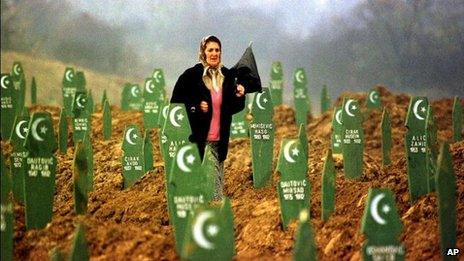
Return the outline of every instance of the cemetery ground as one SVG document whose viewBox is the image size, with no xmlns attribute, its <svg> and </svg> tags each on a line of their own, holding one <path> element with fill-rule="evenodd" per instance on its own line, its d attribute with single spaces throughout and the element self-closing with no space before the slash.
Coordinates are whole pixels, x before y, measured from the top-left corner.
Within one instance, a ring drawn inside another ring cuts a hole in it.
<svg viewBox="0 0 464 261">
<path fill-rule="evenodd" d="M 155 167 L 131 187 L 123 190 L 122 166 L 121 162 L 124 125 L 133 123 L 143 127 L 142 112 L 123 112 L 112 105 L 113 132 L 111 140 L 103 141 L 102 132 L 102 113 L 100 107 L 92 116 L 92 140 L 94 151 L 94 190 L 90 192 L 87 214 L 78 216 L 74 212 L 72 165 L 74 146 L 69 146 L 66 155 L 57 153 L 56 187 L 52 221 L 45 229 L 25 231 L 24 207 L 15 202 L 14 209 L 14 256 L 16 260 L 48 260 L 49 251 L 56 247 L 69 254 L 76 224 L 81 221 L 85 224 L 91 259 L 96 260 L 176 260 L 174 233 L 168 217 L 163 164 L 160 153 L 157 129 L 151 132 L 152 137 Z M 313 225 L 319 260 L 360 260 L 362 245 L 365 239 L 360 230 L 361 222 L 369 187 L 390 189 L 394 192 L 398 210 L 404 228 L 400 239 L 406 248 L 406 260 L 440 260 L 438 217 L 436 192 L 421 197 L 411 205 L 409 200 L 404 140 L 406 129 L 404 125 L 409 99 L 409 95 L 389 93 L 385 88 L 379 88 L 383 103 L 390 110 L 392 130 L 392 165 L 386 168 L 381 166 L 381 110 L 364 111 L 364 128 L 366 140 L 364 154 L 364 172 L 360 180 L 348 180 L 343 176 L 342 157 L 334 155 L 336 170 L 336 199 L 335 211 L 325 224 L 321 218 L 321 175 L 325 156 L 330 144 L 332 110 L 310 120 L 308 125 L 309 155 L 308 175 L 311 185 L 311 203 L 310 216 Z M 225 163 L 225 193 L 231 200 L 234 215 L 236 260 L 291 260 L 296 223 L 292 223 L 286 230 L 282 230 L 276 186 L 279 174 L 274 171 L 270 184 L 262 189 L 253 189 L 250 143 L 249 139 L 237 139 L 230 142 L 228 158 Z M 457 181 L 457 247 L 464 252 L 464 141 L 450 144 Z M 275 108 L 274 119 L 276 126 L 273 166 L 275 171 L 279 147 L 283 137 L 296 138 L 298 133 L 293 110 L 285 104 Z M 451 117 L 452 99 L 441 99 L 431 103 L 437 119 L 438 135 L 440 140 L 452 140 Z M 52 113 L 55 129 L 58 131 L 59 107 L 36 105 L 30 111 L 48 111 Z M 2 151 L 7 158 L 11 152 L 10 144 L 2 141 Z M 350 97 L 356 98 L 362 105 L 365 101 L 365 94 L 349 93 Z M 335 105 L 340 106 L 343 98 L 339 98 Z M 72 143 L 72 132 L 67 140 Z"/>
</svg>

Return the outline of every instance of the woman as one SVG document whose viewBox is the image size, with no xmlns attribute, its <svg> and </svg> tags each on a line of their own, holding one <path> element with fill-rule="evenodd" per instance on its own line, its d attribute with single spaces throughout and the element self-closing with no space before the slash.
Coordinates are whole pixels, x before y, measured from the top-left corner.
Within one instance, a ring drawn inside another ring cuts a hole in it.
<svg viewBox="0 0 464 261">
<path fill-rule="evenodd" d="M 245 103 L 245 93 L 247 93 L 247 84 L 249 84 L 251 91 L 257 89 L 253 81 L 245 76 L 238 77 L 238 73 L 236 69 L 229 69 L 223 66 L 221 62 L 221 54 L 222 52 L 220 40 L 214 36 L 208 36 L 203 38 L 200 44 L 199 57 L 200 63 L 186 70 L 179 78 L 173 90 L 171 103 L 181 103 L 185 104 L 190 124 L 192 130 L 192 134 L 189 139 L 198 145 L 200 155 L 203 159 L 206 144 L 209 145 L 215 160 L 216 175 L 214 199 L 219 200 L 223 198 L 224 173 L 223 168 L 223 163 L 227 155 L 230 127 L 232 119 L 232 115 L 244 109 Z"/>
</svg>

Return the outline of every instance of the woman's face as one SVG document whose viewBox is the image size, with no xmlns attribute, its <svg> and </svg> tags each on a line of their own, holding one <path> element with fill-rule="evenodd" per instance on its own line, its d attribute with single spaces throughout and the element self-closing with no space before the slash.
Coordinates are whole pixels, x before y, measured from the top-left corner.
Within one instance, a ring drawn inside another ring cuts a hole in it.
<svg viewBox="0 0 464 261">
<path fill-rule="evenodd" d="M 219 44 L 216 42 L 208 42 L 206 45 L 205 53 L 206 59 L 207 64 L 211 67 L 215 68 L 216 67 L 220 64 L 221 60 L 221 52 Z"/>
</svg>

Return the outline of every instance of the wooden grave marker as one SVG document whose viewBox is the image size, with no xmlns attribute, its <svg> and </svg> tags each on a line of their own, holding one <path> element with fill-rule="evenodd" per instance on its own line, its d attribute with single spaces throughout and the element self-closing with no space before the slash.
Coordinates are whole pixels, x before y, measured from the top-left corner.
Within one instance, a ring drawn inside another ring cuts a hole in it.
<svg viewBox="0 0 464 261">
<path fill-rule="evenodd" d="M 380 94 L 375 88 L 369 91 L 368 96 L 366 100 L 368 110 L 369 109 L 377 109 L 381 108 L 382 104 Z"/>
<path fill-rule="evenodd" d="M 88 157 L 84 142 L 82 141 L 77 141 L 75 149 L 75 153 L 73 163 L 73 183 L 74 207 L 76 214 L 81 215 L 87 213 L 88 193 L 88 175 L 90 175 Z"/>
<path fill-rule="evenodd" d="M 75 98 L 73 104 L 73 111 L 72 109 L 73 115 L 73 141 L 75 142 L 83 140 L 84 136 L 87 131 L 91 132 L 91 112 L 90 105 L 88 99 L 87 92 L 78 90 L 75 94 Z"/>
<path fill-rule="evenodd" d="M 86 232 L 85 228 L 83 223 L 78 223 L 75 230 L 72 245 L 69 261 L 85 261 L 89 260 L 90 255 L 88 247 L 88 245 L 85 234 Z"/>
<path fill-rule="evenodd" d="M 249 137 L 248 136 L 248 134 L 249 124 L 245 117 L 246 117 L 247 112 L 245 107 L 243 110 L 237 113 L 232 116 L 232 121 L 230 131 L 230 139 L 241 138 Z M 245 105 L 246 104 L 248 104 L 248 95 L 246 95 Z"/>
<path fill-rule="evenodd" d="M 271 98 L 273 102 L 273 106 L 277 106 L 282 104 L 283 102 L 283 90 L 284 86 L 283 81 L 283 70 L 282 65 L 280 61 L 275 61 L 274 63 L 273 61 L 270 77 L 271 77 L 270 86 L 270 90 Z"/>
<path fill-rule="evenodd" d="M 361 177 L 363 172 L 363 163 L 364 141 L 364 131 L 362 125 L 362 117 L 359 106 L 358 101 L 350 98 L 344 98 L 342 114 L 342 138 L 343 146 L 342 144 L 343 162 L 345 178 L 356 179 Z"/>
<path fill-rule="evenodd" d="M 111 108 L 108 100 L 105 100 L 103 107 L 103 140 L 108 140 L 111 138 L 112 134 L 112 123 Z"/>
<path fill-rule="evenodd" d="M 303 209 L 299 214 L 299 222 L 298 227 L 296 233 L 294 246 L 293 251 L 293 261 L 313 261 L 317 260 L 317 246 L 316 246 L 314 233 L 309 215 L 309 211 L 307 209 Z"/>
<path fill-rule="evenodd" d="M 364 211 L 361 228 L 361 232 L 365 235 L 367 239 L 363 246 L 363 259 L 367 261 L 370 260 L 404 260 L 405 256 L 405 251 L 404 247 L 399 240 L 402 230 L 402 223 L 396 207 L 395 198 L 391 190 L 383 188 L 370 188 L 369 190 L 367 202 Z"/>
<path fill-rule="evenodd" d="M 67 153 L 68 141 L 68 121 L 66 116 L 66 112 L 64 108 L 61 108 L 59 122 L 58 140 L 59 146 L 59 151 L 62 155 Z"/>
<path fill-rule="evenodd" d="M 153 77 L 155 81 L 155 87 L 157 88 L 164 89 L 166 85 L 165 83 L 165 79 L 163 70 L 160 68 L 155 68 L 152 75 L 152 79 Z"/>
<path fill-rule="evenodd" d="M 303 68 L 297 68 L 294 74 L 294 83 L 293 81 L 294 89 L 294 100 L 295 116 L 297 127 L 301 124 L 307 125 L 307 116 L 311 113 L 310 109 L 310 105 L 308 92 L 307 85 L 307 79 L 306 74 Z"/>
<path fill-rule="evenodd" d="M 63 106 L 68 117 L 72 117 L 72 107 L 74 99 L 75 94 L 77 89 L 77 82 L 76 82 L 74 69 L 71 67 L 67 67 L 65 70 L 62 82 L 62 90 L 63 102 Z"/>
<path fill-rule="evenodd" d="M 333 111 L 332 122 L 331 144 L 333 154 L 342 154 L 342 147 L 343 143 L 342 140 L 343 126 L 342 115 L 343 107 L 337 107 L 335 106 Z"/>
<path fill-rule="evenodd" d="M 439 152 L 439 146 L 437 136 L 438 128 L 436 124 L 436 119 L 432 108 L 430 103 L 427 110 L 426 121 L 426 147 L 427 145 L 426 154 L 426 168 L 428 172 L 429 181 L 428 182 L 429 186 L 428 191 L 431 192 L 435 191 L 435 182 L 436 168 L 437 160 Z"/>
<path fill-rule="evenodd" d="M 288 225 L 292 220 L 297 219 L 299 214 L 302 209 L 309 209 L 311 188 L 307 175 L 307 158 L 303 147 L 299 139 L 283 139 L 281 145 L 277 166 L 277 170 L 280 174 L 280 179 L 277 185 L 277 190 L 279 197 L 279 201 L 283 228 L 286 229 Z"/>
<path fill-rule="evenodd" d="M 37 86 L 36 82 L 35 77 L 32 77 L 31 88 L 31 104 L 33 105 L 37 104 Z"/>
<path fill-rule="evenodd" d="M 85 72 L 80 71 L 76 71 L 75 75 L 76 85 L 76 91 L 82 91 L 86 92 L 86 79 L 84 73 Z"/>
<path fill-rule="evenodd" d="M 453 141 L 455 142 L 460 141 L 462 140 L 463 122 L 463 109 L 460 98 L 456 96 L 454 99 L 452 113 L 452 117 L 453 125 L 452 123 L 453 129 Z"/>
<path fill-rule="evenodd" d="M 154 162 L 153 157 L 154 159 L 153 151 L 153 147 L 151 139 L 151 132 L 149 129 L 145 129 L 143 140 L 144 140 L 143 144 L 144 160 L 144 168 L 145 166 L 144 172 L 146 172 L 152 170 L 154 166 Z"/>
<path fill-rule="evenodd" d="M 13 246 L 14 224 L 13 207 L 13 203 L 10 196 L 12 189 L 10 174 L 5 162 L 5 159 L 3 153 L 1 153 L 0 158 L 1 171 L 0 176 L 1 188 L 0 217 L 0 221 L 1 255 L 1 260 L 13 260 Z"/>
<path fill-rule="evenodd" d="M 28 116 L 17 116 L 15 120 L 14 127 L 11 136 L 10 140 L 13 148 L 10 158 L 11 166 L 11 170 L 13 190 L 14 199 L 19 202 L 24 203 L 24 182 L 26 170 L 26 161 L 28 154 L 28 150 L 24 146 L 24 142 L 26 138 L 28 132 L 28 128 L 30 117 Z"/>
<path fill-rule="evenodd" d="M 389 112 L 386 107 L 383 110 L 381 124 L 381 139 L 382 161 L 382 166 L 386 167 L 390 165 L 391 163 L 391 150 L 392 146 L 391 121 Z"/>
<path fill-rule="evenodd" d="M 143 98 L 142 91 L 139 85 L 138 84 L 135 84 L 131 85 L 130 90 L 127 94 L 128 95 L 127 100 L 128 104 L 127 104 L 129 112 L 130 111 L 142 111 L 143 107 Z"/>
<path fill-rule="evenodd" d="M 14 93 L 14 98 L 13 102 L 17 103 L 16 104 L 16 115 L 20 114 L 22 109 L 25 105 L 26 84 L 26 80 L 24 72 L 21 63 L 17 61 L 16 60 L 13 64 L 11 75 L 11 78 L 13 82 L 15 92 Z"/>
<path fill-rule="evenodd" d="M 164 93 L 164 89 L 160 88 L 156 88 L 155 83 L 155 78 L 147 78 L 145 81 L 143 96 L 143 119 L 145 128 L 151 129 L 159 127 L 158 120 L 160 109 L 165 100 Z"/>
<path fill-rule="evenodd" d="M 405 141 L 405 145 L 407 158 L 407 162 L 408 184 L 411 203 L 415 201 L 419 196 L 427 194 L 429 190 L 429 176 L 427 170 L 427 164 L 426 151 L 427 147 L 426 142 L 426 113 L 428 106 L 428 102 L 426 97 L 412 97 L 409 106 L 405 126 L 406 124 L 407 130 Z"/>
<path fill-rule="evenodd" d="M 124 151 L 122 159 L 123 172 L 124 188 L 127 188 L 132 185 L 141 178 L 144 174 L 144 169 L 143 142 L 143 138 L 140 131 L 139 126 L 132 124 L 126 126 L 124 134 L 124 139 L 122 147 L 123 151 Z"/>
<path fill-rule="evenodd" d="M 13 126 L 15 118 L 17 104 L 15 100 L 15 93 L 13 81 L 10 75 L 2 73 L 0 78 L 1 92 L 0 91 L 1 99 L 1 140 L 9 140 L 10 136 Z"/>
<path fill-rule="evenodd" d="M 254 188 L 260 188 L 266 186 L 272 174 L 272 161 L 273 155 L 274 133 L 275 133 L 274 124 L 272 120 L 273 108 L 271 97 L 268 88 L 263 88 L 263 92 L 255 94 L 251 114 L 253 115 L 253 119 L 250 124 L 250 132 L 252 159 L 253 181 Z"/>
<path fill-rule="evenodd" d="M 327 85 L 323 85 L 323 87 L 321 93 L 320 109 L 321 114 L 322 114 L 329 110 L 331 106 L 331 100 L 328 92 Z"/>
<path fill-rule="evenodd" d="M 102 110 L 105 103 L 105 101 L 109 100 L 108 99 L 107 96 L 107 92 L 105 88 L 103 91 L 103 92 L 101 100 L 101 106 Z"/>
<path fill-rule="evenodd" d="M 25 142 L 25 148 L 29 151 L 26 160 L 25 191 L 25 205 L 26 229 L 43 228 L 52 220 L 53 203 L 53 199 L 55 188 L 55 183 L 56 159 L 53 152 L 57 149 L 57 143 L 53 127 L 51 114 L 48 112 L 35 112 L 30 120 Z"/>
<path fill-rule="evenodd" d="M 84 136 L 84 138 L 82 142 L 86 152 L 88 167 L 88 172 L 87 176 L 88 180 L 87 183 L 88 187 L 88 191 L 93 191 L 93 187 L 94 167 L 93 148 L 91 139 L 90 132 L 86 132 Z"/>
<path fill-rule="evenodd" d="M 303 149 L 304 156 L 308 161 L 309 157 L 309 151 L 308 140 L 306 130 L 306 126 L 302 124 L 300 124 L 299 128 L 298 137 Z"/>
<path fill-rule="evenodd" d="M 335 188 L 336 190 L 335 183 L 336 177 L 335 166 L 331 150 L 330 147 L 327 153 L 323 168 L 321 188 L 321 197 L 322 212 L 321 216 L 323 221 L 327 222 L 330 217 L 335 210 Z"/>
<path fill-rule="evenodd" d="M 88 102 L 86 103 L 88 103 L 87 107 L 91 115 L 92 114 L 93 114 L 95 110 L 95 105 L 92 93 L 92 90 L 90 89 L 88 89 L 87 94 Z"/>
</svg>

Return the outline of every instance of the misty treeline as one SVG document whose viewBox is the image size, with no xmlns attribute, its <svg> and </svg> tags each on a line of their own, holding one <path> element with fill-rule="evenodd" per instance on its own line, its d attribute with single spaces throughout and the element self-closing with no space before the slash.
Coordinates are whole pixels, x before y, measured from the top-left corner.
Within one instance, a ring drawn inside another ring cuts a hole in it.
<svg viewBox="0 0 464 261">
<path fill-rule="evenodd" d="M 377 84 L 384 84 L 396 90 L 434 96 L 464 94 L 464 1 L 418 0 L 360 0 L 350 11 L 333 15 L 310 31 L 308 35 L 297 35 L 286 30 L 286 25 L 279 10 L 267 11 L 257 8 L 232 8 L 229 1 L 213 4 L 209 1 L 174 1 L 162 0 L 154 1 L 143 8 L 149 11 L 149 15 L 110 24 L 102 18 L 81 11 L 66 1 L 32 0 L 1 0 L 2 5 L 1 16 L 1 49 L 44 54 L 65 62 L 69 62 L 103 72 L 136 77 L 142 79 L 156 67 L 164 67 L 171 84 L 184 69 L 196 62 L 199 39 L 206 34 L 217 34 L 222 40 L 226 65 L 230 66 L 238 59 L 250 40 L 254 42 L 255 55 L 264 84 L 268 82 L 271 63 L 277 59 L 283 62 L 287 86 L 292 84 L 292 72 L 298 67 L 304 67 L 308 73 L 310 89 L 317 93 L 325 83 L 331 88 L 332 97 L 336 97 L 343 89 L 365 90 Z M 114 1 L 123 13 L 131 1 Z M 291 3 L 284 1 L 279 5 L 284 6 Z"/>
</svg>

